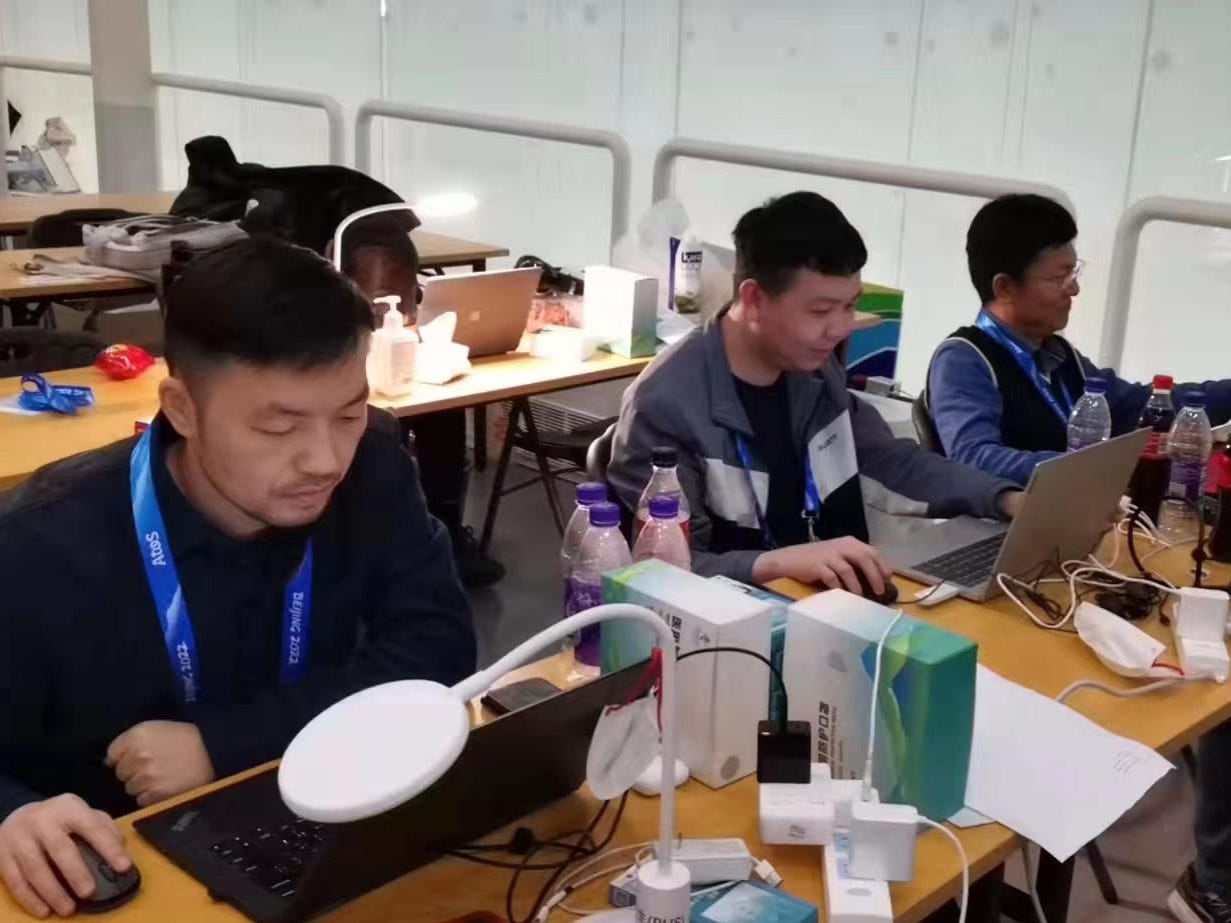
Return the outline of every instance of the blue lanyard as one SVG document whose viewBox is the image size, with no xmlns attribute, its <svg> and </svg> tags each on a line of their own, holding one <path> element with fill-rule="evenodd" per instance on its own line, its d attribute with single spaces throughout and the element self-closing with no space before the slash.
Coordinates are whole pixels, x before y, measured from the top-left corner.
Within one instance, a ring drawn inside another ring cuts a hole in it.
<svg viewBox="0 0 1231 923">
<path fill-rule="evenodd" d="M 156 425 L 148 428 L 135 445 L 130 456 L 130 487 L 134 521 L 147 579 L 155 604 L 172 670 L 176 677 L 179 696 L 185 705 L 199 703 L 201 695 L 199 662 L 194 632 L 171 550 L 168 535 L 154 488 L 151 460 L 151 448 Z M 311 613 L 313 558 L 312 545 L 309 539 L 302 561 L 285 589 L 280 680 L 285 686 L 297 682 L 306 669 Z"/>
<path fill-rule="evenodd" d="M 1059 401 L 1039 369 L 1034 356 L 1019 343 L 1005 332 L 995 319 L 985 312 L 980 312 L 976 320 L 976 326 L 1009 351 L 1019 366 L 1031 380 L 1048 405 L 1060 418 L 1063 423 L 1067 423 L 1074 403 L 1062 379 L 1057 376 L 1056 380 L 1064 399 L 1064 405 Z"/>
<path fill-rule="evenodd" d="M 752 497 L 758 523 L 766 547 L 772 549 L 778 547 L 773 536 L 767 517 L 767 511 L 763 509 L 757 496 L 752 477 L 752 460 L 750 447 L 744 437 L 737 433 L 735 437 L 737 449 L 749 491 Z M 800 514 L 807 524 L 809 541 L 816 541 L 815 524 L 821 509 L 820 495 L 815 482 L 806 450 L 802 461 L 804 474 L 804 507 Z"/>
</svg>

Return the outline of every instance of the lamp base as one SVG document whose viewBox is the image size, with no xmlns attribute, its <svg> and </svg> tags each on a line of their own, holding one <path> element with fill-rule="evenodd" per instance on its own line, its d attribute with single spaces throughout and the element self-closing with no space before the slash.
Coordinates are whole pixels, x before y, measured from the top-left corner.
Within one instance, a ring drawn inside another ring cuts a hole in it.
<svg viewBox="0 0 1231 923">
<path fill-rule="evenodd" d="M 687 867 L 682 862 L 672 861 L 664 868 L 662 863 L 657 860 L 652 860 L 639 868 L 637 875 L 637 889 L 636 916 L 638 923 L 687 923 L 690 911 L 690 875 Z"/>
</svg>

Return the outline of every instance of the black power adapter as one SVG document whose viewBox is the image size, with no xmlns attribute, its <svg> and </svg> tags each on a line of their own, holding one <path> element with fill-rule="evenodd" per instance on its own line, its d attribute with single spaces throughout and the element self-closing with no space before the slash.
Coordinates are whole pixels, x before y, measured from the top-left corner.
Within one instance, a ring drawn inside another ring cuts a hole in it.
<svg viewBox="0 0 1231 923">
<path fill-rule="evenodd" d="M 808 784 L 811 780 L 811 727 L 808 721 L 789 721 L 763 720 L 758 722 L 757 779 L 759 784 L 774 783 Z"/>
</svg>

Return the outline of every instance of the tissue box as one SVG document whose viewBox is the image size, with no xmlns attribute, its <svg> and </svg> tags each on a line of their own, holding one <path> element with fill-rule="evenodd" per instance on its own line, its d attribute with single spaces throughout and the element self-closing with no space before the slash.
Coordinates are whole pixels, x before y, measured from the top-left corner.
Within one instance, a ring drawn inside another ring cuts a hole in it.
<svg viewBox="0 0 1231 923">
<path fill-rule="evenodd" d="M 608 266 L 590 266 L 585 269 L 585 288 L 582 315 L 584 329 L 598 336 L 608 351 L 626 357 L 654 356 L 656 346 L 657 300 L 657 282 L 655 278 Z"/>
<path fill-rule="evenodd" d="M 884 651 L 873 779 L 882 801 L 913 805 L 923 814 L 940 822 L 963 807 L 971 748 L 975 695 L 977 646 L 965 638 L 905 616 L 900 619 Z M 833 779 L 862 778 L 866 757 L 876 645 L 895 612 L 842 590 L 825 591 L 791 606 L 788 617 L 784 673 L 790 698 L 790 719 L 811 722 L 817 761 L 829 763 Z"/>
<path fill-rule="evenodd" d="M 714 789 L 756 772 L 757 723 L 767 716 L 767 671 L 764 663 L 741 654 L 723 653 L 693 657 L 679 664 L 677 705 L 681 726 L 680 757 L 693 776 Z M 604 575 L 604 603 L 636 603 L 658 612 L 673 630 L 679 655 L 707 647 L 729 646 L 743 648 L 768 657 L 770 652 L 771 605 L 656 559 L 650 559 Z M 608 622 L 602 626 L 602 672 L 615 672 L 648 657 L 656 638 L 648 628 L 631 622 Z"/>
<path fill-rule="evenodd" d="M 690 923 L 818 923 L 818 908 L 814 905 L 758 882 L 744 881 L 728 889 L 701 896 L 693 901 L 689 917 Z"/>
</svg>

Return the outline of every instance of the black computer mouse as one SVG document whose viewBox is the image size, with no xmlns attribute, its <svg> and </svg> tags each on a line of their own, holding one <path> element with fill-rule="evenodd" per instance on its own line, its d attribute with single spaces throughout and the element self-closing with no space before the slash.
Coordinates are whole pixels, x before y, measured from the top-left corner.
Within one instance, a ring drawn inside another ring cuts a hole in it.
<svg viewBox="0 0 1231 923">
<path fill-rule="evenodd" d="M 71 838 L 81 851 L 81 856 L 95 883 L 94 893 L 88 898 L 79 897 L 57 869 L 53 868 L 68 894 L 74 898 L 77 911 L 83 913 L 104 913 L 119 907 L 136 895 L 141 883 L 140 873 L 135 865 L 123 873 L 117 872 L 82 838 L 75 835 Z"/>
<path fill-rule="evenodd" d="M 891 606 L 898 601 L 899 593 L 897 586 L 888 579 L 884 580 L 885 588 L 881 594 L 877 594 L 872 590 L 869 580 L 861 569 L 855 568 L 856 573 L 860 583 L 861 595 L 865 598 L 884 606 Z"/>
</svg>

